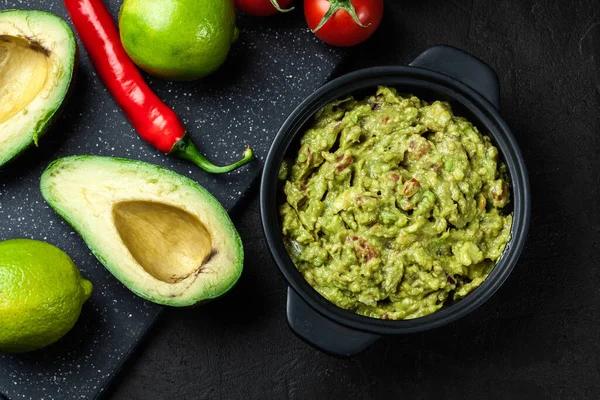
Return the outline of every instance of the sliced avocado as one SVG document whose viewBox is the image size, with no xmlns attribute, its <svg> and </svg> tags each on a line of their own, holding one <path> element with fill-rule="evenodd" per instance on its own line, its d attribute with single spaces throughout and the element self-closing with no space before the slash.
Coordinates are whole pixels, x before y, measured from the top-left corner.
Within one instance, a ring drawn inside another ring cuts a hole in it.
<svg viewBox="0 0 600 400">
<path fill-rule="evenodd" d="M 75 38 L 72 31 L 64 20 L 53 14 L 41 11 L 7 10 L 0 13 L 0 167 L 12 159 L 40 138 L 50 126 L 65 98 L 73 78 L 77 48 Z"/>
<path fill-rule="evenodd" d="M 226 211 L 211 194 L 195 182 L 164 168 L 143 162 L 108 157 L 88 156 L 75 156 L 60 159 L 52 163 L 43 174 L 41 180 L 41 193 L 51 207 L 77 230 L 100 262 L 119 280 L 134 293 L 152 302 L 173 306 L 187 306 L 222 295 L 234 285 L 241 274 L 243 266 L 243 249 L 241 240 Z"/>
</svg>

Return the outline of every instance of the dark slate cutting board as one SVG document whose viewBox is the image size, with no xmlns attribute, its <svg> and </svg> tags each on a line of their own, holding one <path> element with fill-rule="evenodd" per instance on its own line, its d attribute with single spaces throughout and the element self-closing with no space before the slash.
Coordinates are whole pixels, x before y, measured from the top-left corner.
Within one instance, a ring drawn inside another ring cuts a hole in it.
<svg viewBox="0 0 600 400">
<path fill-rule="evenodd" d="M 162 308 L 136 297 L 108 273 L 90 252 L 78 235 L 46 205 L 39 192 L 38 186 L 41 173 L 52 160 L 66 155 L 91 154 L 139 159 L 170 168 L 195 180 L 208 189 L 231 211 L 260 172 L 261 161 L 224 176 L 210 176 L 193 165 L 167 157 L 151 148 L 137 136 L 96 75 L 81 46 L 80 67 L 75 91 L 61 119 L 41 141 L 39 149 L 32 149 L 19 159 L 0 171 L 0 240 L 23 237 L 48 241 L 66 251 L 73 259 L 84 275 L 94 283 L 94 295 L 84 307 L 80 319 L 72 331 L 58 343 L 38 352 L 15 356 L 0 355 L 0 399 L 69 399 L 98 397 L 160 313 Z M 247 144 L 251 144 L 259 158 L 264 158 L 274 136 L 287 115 L 305 97 L 326 81 L 340 61 L 342 54 L 321 43 L 306 29 L 301 10 L 290 14 L 267 19 L 238 16 L 238 25 L 242 33 L 225 65 L 208 79 L 193 83 L 172 83 L 150 78 L 151 87 L 180 115 L 194 140 L 210 159 L 222 165 L 237 160 Z M 20 0 L 0 0 L 0 9 L 27 8 L 51 11 L 69 20 L 61 2 L 42 0 L 24 2 Z M 111 0 L 106 3 L 116 17 L 121 1 Z"/>
</svg>

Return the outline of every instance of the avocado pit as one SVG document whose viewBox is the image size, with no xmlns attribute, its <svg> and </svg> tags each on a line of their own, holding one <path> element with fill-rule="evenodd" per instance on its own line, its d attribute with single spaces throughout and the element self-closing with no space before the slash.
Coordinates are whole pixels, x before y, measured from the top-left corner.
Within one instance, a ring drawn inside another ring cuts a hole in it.
<svg viewBox="0 0 600 400">
<path fill-rule="evenodd" d="M 25 109 L 40 93 L 44 88 L 47 80 L 50 67 L 49 57 L 50 53 L 35 41 L 18 36 L 0 35 L 0 98 L 4 101 L 0 102 L 0 123 L 7 121 Z"/>
<path fill-rule="evenodd" d="M 114 222 L 121 239 L 139 265 L 149 274 L 155 278 L 169 284 L 175 284 L 200 271 L 202 266 L 213 256 L 212 238 L 210 233 L 204 224 L 196 217 L 180 208 L 161 203 L 149 201 L 123 201 L 115 204 L 112 209 Z"/>
</svg>

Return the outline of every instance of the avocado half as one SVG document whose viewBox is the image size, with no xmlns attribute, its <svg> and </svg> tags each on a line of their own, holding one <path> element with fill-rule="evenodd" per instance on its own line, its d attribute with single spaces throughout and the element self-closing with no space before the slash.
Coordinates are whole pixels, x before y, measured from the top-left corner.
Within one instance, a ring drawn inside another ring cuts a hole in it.
<svg viewBox="0 0 600 400">
<path fill-rule="evenodd" d="M 53 209 L 77 230 L 99 261 L 120 281 L 135 294 L 155 303 L 178 307 L 191 305 L 225 294 L 237 281 L 243 269 L 243 247 L 240 237 L 226 211 L 212 195 L 194 181 L 161 167 L 143 162 L 117 158 L 93 156 L 75 156 L 60 159 L 52 163 L 41 176 L 41 193 Z"/>
<path fill-rule="evenodd" d="M 55 117 L 66 96 L 72 81 L 76 63 L 77 44 L 72 31 L 64 20 L 53 14 L 41 11 L 7 10 L 0 12 L 0 167 L 34 143 L 45 133 Z"/>
</svg>

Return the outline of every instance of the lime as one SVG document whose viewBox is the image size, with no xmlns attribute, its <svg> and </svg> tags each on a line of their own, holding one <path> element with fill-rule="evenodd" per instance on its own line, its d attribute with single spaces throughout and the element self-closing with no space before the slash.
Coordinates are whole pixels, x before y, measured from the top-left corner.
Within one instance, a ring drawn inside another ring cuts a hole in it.
<svg viewBox="0 0 600 400">
<path fill-rule="evenodd" d="M 237 37 L 237 29 L 235 23 L 235 10 L 232 0 L 125 0 L 121 8 L 119 18 L 120 36 L 125 49 L 134 62 L 141 68 L 152 75 L 171 80 L 192 80 L 204 77 L 218 69 L 225 60 L 232 44 Z"/>
<path fill-rule="evenodd" d="M 28 239 L 14 239 L 0 242 L 0 351 L 10 353 L 32 351 L 46 346 L 58 340 L 72 328 L 79 317 L 83 303 L 91 296 L 92 284 L 82 277 L 71 259 L 61 250 L 47 243 Z"/>
</svg>

